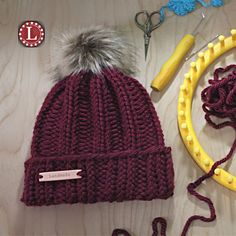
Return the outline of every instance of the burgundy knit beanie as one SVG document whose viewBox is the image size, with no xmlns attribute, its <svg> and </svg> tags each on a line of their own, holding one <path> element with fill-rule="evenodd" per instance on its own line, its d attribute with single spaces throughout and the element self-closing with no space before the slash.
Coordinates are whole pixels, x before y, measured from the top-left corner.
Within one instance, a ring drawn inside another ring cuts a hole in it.
<svg viewBox="0 0 236 236">
<path fill-rule="evenodd" d="M 174 174 L 170 147 L 165 147 L 162 129 L 158 118 L 149 96 L 146 91 L 139 82 L 130 76 L 133 67 L 130 66 L 133 60 L 130 52 L 130 48 L 124 40 L 114 31 L 110 29 L 95 28 L 72 35 L 65 35 L 62 46 L 63 58 L 57 68 L 57 82 L 47 96 L 38 115 L 34 129 L 30 157 L 25 163 L 25 169 L 24 192 L 21 200 L 27 205 L 46 205 L 66 203 L 92 203 L 105 201 L 144 200 L 151 200 L 157 198 L 165 199 L 173 194 L 174 184 Z"/>
</svg>

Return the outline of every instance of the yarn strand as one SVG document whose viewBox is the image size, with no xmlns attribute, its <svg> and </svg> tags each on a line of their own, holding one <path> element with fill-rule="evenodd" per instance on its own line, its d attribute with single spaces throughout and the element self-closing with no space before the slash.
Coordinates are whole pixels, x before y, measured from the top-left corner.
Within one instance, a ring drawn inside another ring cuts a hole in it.
<svg viewBox="0 0 236 236">
<path fill-rule="evenodd" d="M 233 127 L 236 133 L 236 115 L 235 111 L 236 107 L 236 102 L 235 98 L 236 92 L 236 65 L 230 65 L 224 69 L 220 68 L 216 69 L 214 73 L 214 79 L 209 81 L 210 86 L 209 86 L 202 91 L 202 99 L 203 103 L 202 107 L 205 113 L 205 118 L 209 125 L 216 129 L 220 129 L 227 126 Z M 230 159 L 231 159 L 236 149 L 236 136 L 228 154 L 222 159 L 214 163 L 209 172 L 205 174 L 199 178 L 194 182 L 189 184 L 187 188 L 188 192 L 195 197 L 208 205 L 210 212 L 210 216 L 206 217 L 199 215 L 194 215 L 189 218 L 185 224 L 181 236 L 185 236 L 192 222 L 196 220 L 200 220 L 204 222 L 211 222 L 216 219 L 216 215 L 214 205 L 210 198 L 204 196 L 198 193 L 195 189 L 205 180 L 213 176 L 214 174 L 214 170 L 219 166 Z M 213 121 L 212 122 L 211 116 L 215 116 L 217 118 L 228 118 L 228 120 L 224 122 L 217 124 Z M 219 74 L 222 73 L 229 73 L 225 78 L 220 79 Z"/>
<path fill-rule="evenodd" d="M 126 236 L 131 236 L 127 231 L 123 229 L 117 229 L 119 228 L 115 229 L 114 229 L 112 233 L 112 236 L 117 236 L 121 235 Z"/>
<path fill-rule="evenodd" d="M 181 236 L 185 236 L 192 222 L 196 220 L 200 220 L 204 222 L 211 222 L 215 220 L 216 218 L 215 208 L 213 203 L 210 199 L 210 198 L 204 196 L 195 191 L 196 188 L 205 180 L 213 176 L 214 175 L 214 171 L 218 166 L 232 158 L 231 157 L 236 149 L 236 140 L 235 138 L 233 145 L 230 150 L 226 157 L 216 162 L 215 162 L 210 171 L 206 174 L 202 176 L 194 182 L 189 184 L 187 188 L 188 192 L 192 195 L 194 196 L 201 201 L 206 203 L 208 206 L 210 211 L 210 215 L 209 217 L 205 217 L 200 215 L 194 215 L 189 218 L 185 224 L 185 225 L 181 234 Z"/>
<path fill-rule="evenodd" d="M 166 236 L 166 233 L 167 223 L 165 219 L 161 217 L 158 217 L 154 219 L 152 223 L 152 229 L 153 231 L 152 236 L 158 236 L 159 231 L 158 230 L 158 223 L 159 223 L 161 227 L 160 228 L 160 236 Z M 126 230 L 122 229 L 115 229 L 114 231 L 113 229 L 112 236 L 117 236 L 121 235 L 126 236 L 131 236 Z"/>
<path fill-rule="evenodd" d="M 153 232 L 152 236 L 158 236 L 158 226 L 157 228 L 158 223 L 159 223 L 161 227 L 160 231 L 160 235 L 162 236 L 166 236 L 166 233 L 167 223 L 165 219 L 161 217 L 158 217 L 154 219 L 152 223 L 152 226 Z"/>
</svg>

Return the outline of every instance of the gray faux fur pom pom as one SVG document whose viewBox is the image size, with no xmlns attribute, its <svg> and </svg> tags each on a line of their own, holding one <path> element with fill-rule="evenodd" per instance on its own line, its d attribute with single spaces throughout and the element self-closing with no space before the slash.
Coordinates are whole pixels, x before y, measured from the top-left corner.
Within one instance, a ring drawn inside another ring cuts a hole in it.
<svg viewBox="0 0 236 236">
<path fill-rule="evenodd" d="M 90 71 L 96 74 L 100 74 L 104 68 L 116 68 L 120 70 L 124 73 L 128 75 L 134 74 L 136 70 L 135 65 L 134 48 L 117 32 L 110 28 L 106 28 L 99 26 L 100 27 L 95 27 L 82 31 L 78 33 L 67 33 L 63 35 L 60 39 L 60 43 L 61 47 L 57 50 L 62 50 L 61 60 L 60 58 L 59 64 L 56 69 L 57 71 L 56 73 L 61 75 L 60 77 L 73 73 L 74 74 L 78 73 L 83 70 L 84 71 Z"/>
</svg>

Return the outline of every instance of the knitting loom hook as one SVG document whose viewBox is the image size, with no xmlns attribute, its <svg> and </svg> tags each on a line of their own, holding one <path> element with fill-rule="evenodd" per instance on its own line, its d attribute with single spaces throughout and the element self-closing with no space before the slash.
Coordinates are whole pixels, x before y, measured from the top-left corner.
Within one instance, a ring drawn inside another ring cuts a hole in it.
<svg viewBox="0 0 236 236">
<path fill-rule="evenodd" d="M 190 59 L 205 48 L 206 46 L 207 48 L 208 44 L 213 42 L 220 36 L 218 33 L 217 35 L 205 44 L 200 48 L 192 53 L 191 55 L 185 58 L 185 61 L 188 61 Z"/>
<path fill-rule="evenodd" d="M 144 33 L 144 39 L 145 57 L 145 61 L 147 56 L 150 40 L 151 36 L 151 32 L 158 28 L 161 24 L 162 24 L 163 20 L 159 11 L 155 11 L 149 14 L 147 11 L 139 11 L 135 16 L 135 22 L 138 28 L 139 27 Z M 152 18 L 158 15 L 159 21 L 158 20 L 156 24 L 153 24 L 153 22 Z M 143 16 L 144 20 L 145 21 L 141 23 L 140 20 L 140 16 Z"/>
<path fill-rule="evenodd" d="M 195 36 L 198 30 L 198 29 L 204 20 L 205 19 L 205 15 L 202 11 L 201 16 L 203 17 L 201 19 L 192 32 L 192 36 L 193 34 Z"/>
</svg>

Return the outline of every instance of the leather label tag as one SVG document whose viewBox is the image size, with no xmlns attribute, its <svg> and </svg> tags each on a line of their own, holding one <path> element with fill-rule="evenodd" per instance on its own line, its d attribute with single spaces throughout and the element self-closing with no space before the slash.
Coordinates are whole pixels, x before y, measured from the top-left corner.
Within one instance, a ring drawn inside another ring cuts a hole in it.
<svg viewBox="0 0 236 236">
<path fill-rule="evenodd" d="M 79 169 L 76 169 L 72 170 L 67 170 L 59 171 L 43 172 L 39 173 L 39 182 L 53 181 L 66 180 L 74 179 L 78 179 L 83 178 L 78 174 L 83 170 Z"/>
</svg>

